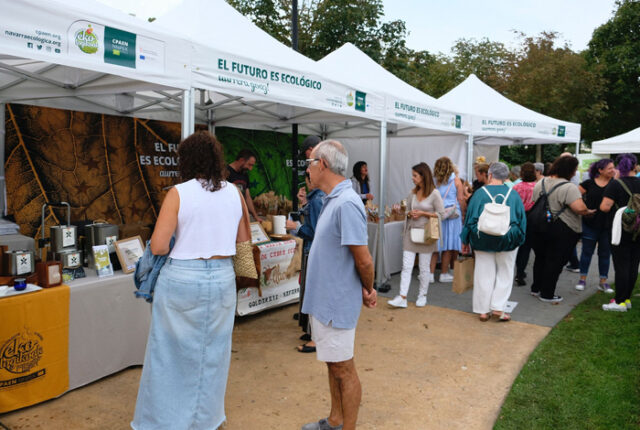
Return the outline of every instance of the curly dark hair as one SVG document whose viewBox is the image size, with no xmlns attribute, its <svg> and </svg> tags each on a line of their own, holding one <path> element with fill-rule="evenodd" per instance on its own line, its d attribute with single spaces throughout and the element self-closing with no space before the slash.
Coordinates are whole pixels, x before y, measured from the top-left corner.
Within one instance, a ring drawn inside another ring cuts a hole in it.
<svg viewBox="0 0 640 430">
<path fill-rule="evenodd" d="M 222 146 L 215 136 L 206 131 L 197 131 L 182 141 L 178 147 L 178 168 L 182 181 L 188 181 L 195 178 L 200 180 L 202 187 L 209 191 L 218 191 L 221 187 L 221 182 L 225 180 L 227 176 L 227 171 Z"/>
<path fill-rule="evenodd" d="M 577 168 L 579 163 L 578 159 L 572 156 L 559 156 L 553 163 L 549 170 L 549 176 L 556 176 L 570 181 L 575 174 Z"/>
</svg>

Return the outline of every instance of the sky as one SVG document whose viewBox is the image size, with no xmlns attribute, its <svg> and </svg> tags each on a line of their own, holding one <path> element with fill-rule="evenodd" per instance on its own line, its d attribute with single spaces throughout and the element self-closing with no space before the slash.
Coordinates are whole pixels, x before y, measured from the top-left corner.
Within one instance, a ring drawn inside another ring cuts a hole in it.
<svg viewBox="0 0 640 430">
<path fill-rule="evenodd" d="M 463 38 L 474 38 L 478 40 L 486 37 L 495 42 L 502 42 L 510 48 L 516 47 L 518 40 L 512 30 L 521 31 L 532 37 L 543 31 L 554 31 L 560 33 L 560 40 L 568 43 L 574 51 L 580 51 L 586 48 L 594 29 L 608 21 L 612 16 L 616 0 L 383 0 L 385 15 L 382 21 L 404 20 L 408 31 L 407 46 L 414 50 L 426 50 L 432 53 L 450 54 L 450 50 L 456 40 Z M 182 0 L 98 0 L 104 3 L 145 19 L 151 16 L 160 16 Z"/>
</svg>

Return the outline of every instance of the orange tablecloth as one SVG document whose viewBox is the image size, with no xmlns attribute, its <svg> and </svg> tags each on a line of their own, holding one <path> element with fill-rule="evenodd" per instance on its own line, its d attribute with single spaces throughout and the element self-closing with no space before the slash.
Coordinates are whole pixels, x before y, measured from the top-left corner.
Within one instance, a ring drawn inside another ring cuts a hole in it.
<svg viewBox="0 0 640 430">
<path fill-rule="evenodd" d="M 0 413 L 28 406 L 60 395 L 68 389 L 69 381 L 68 369 L 69 331 L 69 300 L 70 290 L 68 286 L 63 285 L 26 294 L 0 298 Z"/>
</svg>

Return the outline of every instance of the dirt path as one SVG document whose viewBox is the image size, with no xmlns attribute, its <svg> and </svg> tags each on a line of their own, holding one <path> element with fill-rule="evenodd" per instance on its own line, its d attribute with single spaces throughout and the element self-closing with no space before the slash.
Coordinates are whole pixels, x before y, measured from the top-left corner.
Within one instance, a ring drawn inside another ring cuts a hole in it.
<svg viewBox="0 0 640 430">
<path fill-rule="evenodd" d="M 383 298 L 376 310 L 363 309 L 356 337 L 356 362 L 363 387 L 363 398 L 359 418 L 359 429 L 491 429 L 513 381 L 529 355 L 550 329 L 546 327 L 516 322 L 504 323 L 490 322 L 482 323 L 472 314 L 431 306 L 418 310 L 411 304 L 407 310 L 390 309 Z M 327 416 L 329 408 L 328 384 L 325 365 L 317 361 L 314 354 L 301 354 L 294 351 L 300 333 L 291 317 L 297 309 L 296 305 L 238 320 L 235 328 L 231 370 L 226 398 L 227 430 L 299 429 L 302 424 Z M 140 369 L 133 368 L 69 393 L 57 399 L 0 417 L 0 423 L 11 429 L 126 429 L 133 415 Z"/>
</svg>

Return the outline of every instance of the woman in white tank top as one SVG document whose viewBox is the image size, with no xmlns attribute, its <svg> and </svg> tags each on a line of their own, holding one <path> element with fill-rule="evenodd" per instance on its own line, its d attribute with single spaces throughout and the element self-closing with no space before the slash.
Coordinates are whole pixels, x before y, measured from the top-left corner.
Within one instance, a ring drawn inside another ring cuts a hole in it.
<svg viewBox="0 0 640 430">
<path fill-rule="evenodd" d="M 250 240 L 249 219 L 244 201 L 235 186 L 225 181 L 226 169 L 221 145 L 213 135 L 203 131 L 190 136 L 178 146 L 179 170 L 183 182 L 169 190 L 162 206 L 150 244 L 152 252 L 156 255 L 170 255 L 160 273 L 155 287 L 151 325 L 132 428 L 139 430 L 152 429 L 217 429 L 225 420 L 224 401 L 231 351 L 231 340 L 236 304 L 235 276 L 231 257 L 236 253 L 236 244 Z M 170 250 L 170 240 L 175 234 L 175 244 Z"/>
</svg>

